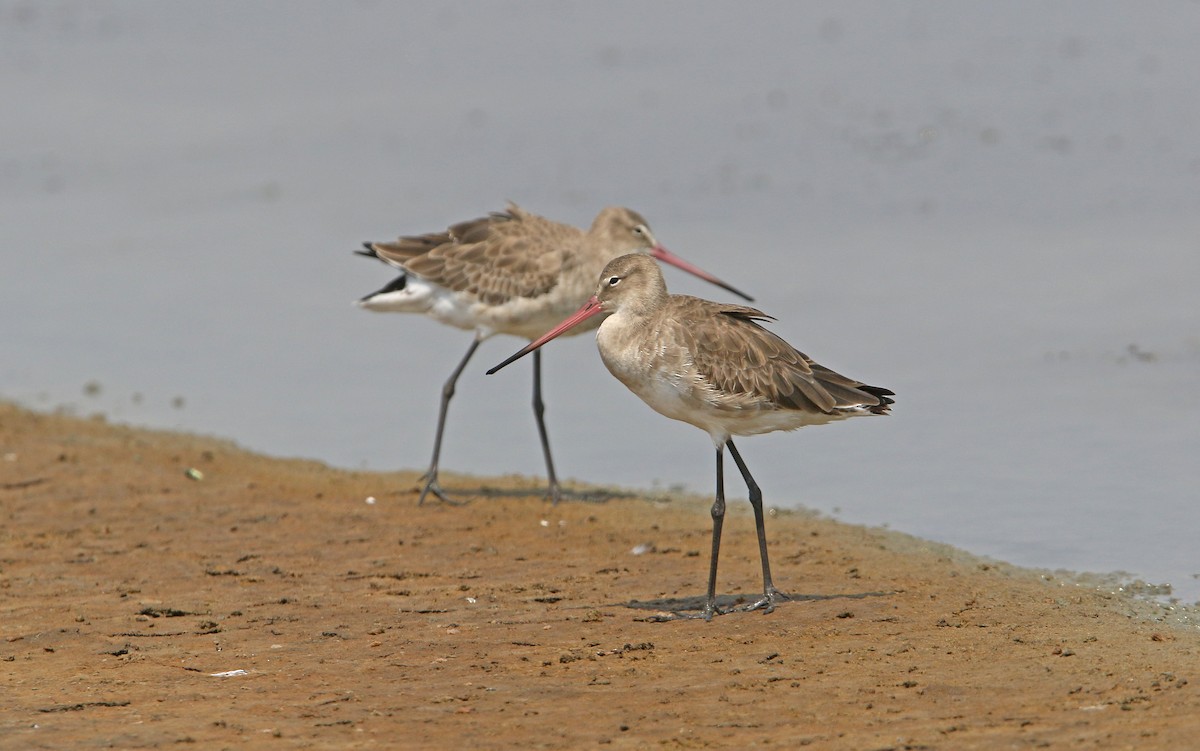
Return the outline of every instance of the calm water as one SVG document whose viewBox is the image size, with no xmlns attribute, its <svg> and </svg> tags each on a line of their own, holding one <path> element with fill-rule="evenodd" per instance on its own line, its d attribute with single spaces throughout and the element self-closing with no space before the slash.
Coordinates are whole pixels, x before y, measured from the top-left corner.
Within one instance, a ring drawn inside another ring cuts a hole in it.
<svg viewBox="0 0 1200 751">
<path fill-rule="evenodd" d="M 390 279 L 387 269 L 349 253 L 361 240 L 434 229 L 518 201 L 536 212 L 585 226 L 603 204 L 627 204 L 647 215 L 665 245 L 755 294 L 781 334 L 824 364 L 898 392 L 894 416 L 744 440 L 739 445 L 771 503 L 808 506 L 850 521 L 887 526 L 1028 566 L 1132 572 L 1196 600 L 1200 395 L 1200 100 L 1195 95 L 1200 4 L 1085 3 L 614 3 L 566 6 L 555 3 L 0 3 L 0 138 L 0 396 L 45 409 L 63 405 L 139 424 L 219 434 L 269 454 L 312 457 L 346 467 L 421 468 L 428 461 L 439 389 L 470 337 L 419 318 L 365 314 L 350 303 Z M 589 481 L 710 492 L 713 468 L 708 437 L 655 415 L 606 374 L 588 336 L 559 341 L 546 350 L 548 418 L 561 474 Z M 528 364 L 482 375 L 522 343 L 502 337 L 486 343 L 459 384 L 442 466 L 482 474 L 543 472 L 530 410 Z M 702 283 L 669 272 L 673 290 L 715 297 Z"/>
</svg>

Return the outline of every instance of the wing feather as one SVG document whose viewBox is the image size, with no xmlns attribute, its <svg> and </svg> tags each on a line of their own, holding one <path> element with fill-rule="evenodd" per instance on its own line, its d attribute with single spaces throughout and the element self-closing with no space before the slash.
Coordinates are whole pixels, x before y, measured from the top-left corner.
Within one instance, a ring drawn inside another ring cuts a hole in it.
<svg viewBox="0 0 1200 751">
<path fill-rule="evenodd" d="M 486 304 L 499 305 L 517 298 L 534 298 L 547 293 L 557 284 L 565 255 L 573 251 L 583 239 L 583 232 L 579 229 L 548 220 L 511 205 L 506 211 L 458 223 L 439 233 L 402 237 L 392 242 L 372 243 L 368 246 L 378 257 L 428 281 L 453 291 L 472 294 Z"/>
<path fill-rule="evenodd" d="M 716 303 L 691 298 L 678 308 L 676 322 L 680 341 L 691 354 L 697 376 L 709 387 L 716 405 L 731 409 L 791 409 L 830 414 L 842 409 L 865 408 L 885 411 L 892 400 L 885 398 L 893 392 L 863 384 L 820 365 L 759 323 L 774 319 L 754 308 Z"/>
</svg>

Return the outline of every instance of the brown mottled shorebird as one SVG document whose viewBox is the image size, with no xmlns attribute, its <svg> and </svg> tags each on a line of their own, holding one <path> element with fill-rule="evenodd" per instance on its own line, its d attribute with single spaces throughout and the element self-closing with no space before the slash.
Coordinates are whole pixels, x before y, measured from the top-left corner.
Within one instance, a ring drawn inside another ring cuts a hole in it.
<svg viewBox="0 0 1200 751">
<path fill-rule="evenodd" d="M 627 255 L 614 259 L 602 271 L 596 294 L 574 314 L 487 373 L 493 373 L 594 316 L 606 315 L 596 336 L 601 358 L 610 372 L 652 408 L 666 416 L 695 425 L 710 434 L 716 448 L 716 495 L 711 511 L 713 527 L 707 598 L 700 616 L 708 620 L 717 613 L 715 590 L 724 507 L 723 450 L 727 446 L 745 481 L 754 511 L 763 576 L 763 598 L 737 610 L 772 609 L 788 597 L 773 586 L 768 559 L 761 491 L 731 440 L 733 435 L 744 436 L 821 424 L 861 415 L 888 414 L 894 392 L 850 379 L 818 364 L 757 322 L 774 319 L 754 308 L 712 302 L 689 296 L 668 294 L 660 268 L 641 255 Z M 698 617 L 675 613 L 672 617 Z"/>
<path fill-rule="evenodd" d="M 430 493 L 442 501 L 454 503 L 438 484 L 439 459 L 449 402 L 454 394 L 457 379 L 482 341 L 500 332 L 533 340 L 579 306 L 592 293 L 598 272 L 613 258 L 630 253 L 643 253 L 680 268 L 748 300 L 752 298 L 664 249 L 656 240 L 644 218 L 632 210 L 616 207 L 604 208 L 587 231 L 540 217 L 510 203 L 506 211 L 453 225 L 445 231 L 397 239 L 393 242 L 367 242 L 360 254 L 374 257 L 400 269 L 404 273 L 385 287 L 358 300 L 359 306 L 372 311 L 422 313 L 451 326 L 474 331 L 475 336 L 468 350 L 443 386 L 433 454 L 418 501 L 420 505 Z M 549 497 L 556 504 L 561 497 L 543 417 L 540 353 L 535 353 L 533 368 L 533 407 L 549 480 Z"/>
</svg>

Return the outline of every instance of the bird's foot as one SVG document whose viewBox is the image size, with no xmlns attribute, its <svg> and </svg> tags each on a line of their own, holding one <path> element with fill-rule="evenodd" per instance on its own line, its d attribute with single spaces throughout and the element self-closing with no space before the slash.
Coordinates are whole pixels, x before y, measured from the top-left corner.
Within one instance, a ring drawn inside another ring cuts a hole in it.
<svg viewBox="0 0 1200 751">
<path fill-rule="evenodd" d="M 681 620 L 700 620 L 711 621 L 714 617 L 739 612 L 748 612 L 761 609 L 765 614 L 772 612 L 779 603 L 800 599 L 784 593 L 769 584 L 761 598 L 753 602 L 742 604 L 732 604 L 724 608 L 717 606 L 718 599 L 733 600 L 732 597 L 715 598 L 705 601 L 703 605 L 694 609 L 662 611 L 640 620 L 651 622 L 663 622 Z M 739 596 L 734 602 L 744 602 Z"/>
<path fill-rule="evenodd" d="M 418 506 L 423 505 L 427 496 L 431 495 L 443 503 L 452 506 L 461 506 L 466 505 L 470 501 L 452 499 L 441 488 L 438 482 L 436 472 L 428 472 L 419 479 L 424 483 L 418 499 Z"/>
<path fill-rule="evenodd" d="M 765 589 L 763 597 L 756 601 L 736 608 L 736 610 L 748 612 L 761 609 L 766 614 L 773 612 L 777 604 L 793 599 L 777 589 L 772 585 Z"/>
</svg>

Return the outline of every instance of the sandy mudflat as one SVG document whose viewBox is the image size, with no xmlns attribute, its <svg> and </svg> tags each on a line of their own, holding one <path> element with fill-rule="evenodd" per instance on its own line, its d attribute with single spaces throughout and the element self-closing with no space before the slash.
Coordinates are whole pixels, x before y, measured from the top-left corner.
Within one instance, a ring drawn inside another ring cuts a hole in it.
<svg viewBox="0 0 1200 751">
<path fill-rule="evenodd" d="M 347 472 L 304 461 L 265 458 L 209 438 L 113 426 L 101 420 L 37 414 L 0 402 L 0 749 L 170 748 L 847 748 L 1190 748 L 1200 736 L 1200 632 L 1159 620 L 1128 601 L 898 535 L 790 513 L 767 520 L 776 582 L 799 598 L 768 615 L 740 612 L 705 621 L 652 622 L 657 607 L 685 604 L 703 592 L 710 526 L 705 503 L 693 499 L 572 502 L 553 508 L 536 497 L 482 497 L 465 507 L 415 506 L 414 475 Z M 760 584 L 753 526 L 745 503 L 736 503 L 726 526 L 720 590 L 727 595 L 752 596 Z M 493 478 L 493 488 L 529 488 L 530 479 Z M 448 486 L 479 487 L 479 478 L 448 478 Z"/>
</svg>

